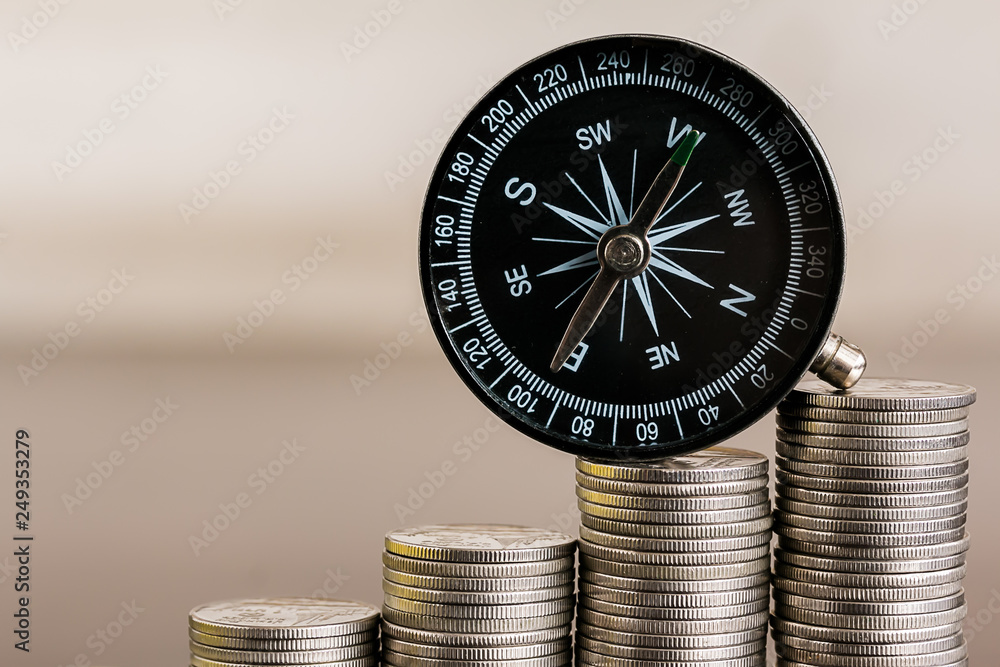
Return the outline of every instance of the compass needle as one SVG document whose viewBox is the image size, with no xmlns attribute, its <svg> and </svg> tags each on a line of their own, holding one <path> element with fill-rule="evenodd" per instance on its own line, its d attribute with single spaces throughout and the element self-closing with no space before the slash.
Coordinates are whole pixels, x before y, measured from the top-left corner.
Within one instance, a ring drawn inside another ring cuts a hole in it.
<svg viewBox="0 0 1000 667">
<path fill-rule="evenodd" d="M 560 370 L 570 356 L 593 326 L 621 278 L 602 269 L 591 285 L 570 321 L 570 325 L 566 330 L 551 364 L 550 369 L 554 371 Z"/>
<path fill-rule="evenodd" d="M 593 273 L 586 279 L 577 286 L 574 290 L 555 306 L 556 310 L 563 305 L 578 292 L 593 282 L 599 272 L 599 270 Z"/>
<path fill-rule="evenodd" d="M 685 136 L 680 145 L 654 180 L 628 225 L 636 234 L 645 237 L 654 224 L 668 202 L 682 175 L 701 134 L 694 130 L 690 130 Z"/>
<path fill-rule="evenodd" d="M 730 438 L 767 414 L 811 370 L 834 384 L 855 379 L 863 367 L 861 352 L 830 332 L 843 282 L 846 243 L 842 208 L 830 164 L 799 112 L 770 85 L 740 63 L 712 49 L 682 39 L 648 35 L 611 35 L 564 45 L 515 69 L 472 106 L 444 147 L 429 183 L 421 218 L 419 260 L 422 293 L 431 326 L 448 360 L 471 391 L 507 424 L 548 445 L 582 456 L 646 459 L 685 454 Z"/>
</svg>

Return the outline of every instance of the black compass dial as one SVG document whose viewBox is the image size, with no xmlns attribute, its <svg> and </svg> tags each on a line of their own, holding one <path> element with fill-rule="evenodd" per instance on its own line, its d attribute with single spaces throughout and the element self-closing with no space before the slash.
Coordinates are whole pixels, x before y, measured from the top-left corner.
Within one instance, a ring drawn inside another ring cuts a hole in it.
<svg viewBox="0 0 1000 667">
<path fill-rule="evenodd" d="M 422 287 L 435 331 L 451 363 L 474 392 L 504 420 L 542 442 L 580 455 L 650 457 L 705 448 L 743 429 L 768 412 L 805 372 L 828 334 L 845 271 L 843 220 L 834 180 L 818 143 L 794 109 L 768 84 L 740 64 L 709 49 L 681 40 L 661 37 L 615 36 L 568 45 L 525 65 L 500 82 L 468 115 L 448 144 L 432 178 L 424 208 L 420 240 Z M 598 243 L 628 226 L 661 170 L 684 143 L 695 147 L 646 235 L 648 265 L 618 280 L 589 333 L 555 372 L 549 367 L 571 320 L 602 268 Z"/>
</svg>

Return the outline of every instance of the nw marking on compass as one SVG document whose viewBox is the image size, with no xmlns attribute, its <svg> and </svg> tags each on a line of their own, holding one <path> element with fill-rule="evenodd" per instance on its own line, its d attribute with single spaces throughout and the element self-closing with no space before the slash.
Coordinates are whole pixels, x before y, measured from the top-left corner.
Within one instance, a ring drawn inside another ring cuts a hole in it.
<svg viewBox="0 0 1000 667">
<path fill-rule="evenodd" d="M 671 213 L 703 184 L 699 181 L 660 214 L 648 236 L 652 249 L 652 257 L 646 270 L 636 277 L 622 281 L 622 302 L 619 340 L 624 341 L 625 315 L 630 283 L 655 334 L 659 336 L 658 325 L 653 306 L 653 296 L 650 286 L 650 278 L 688 318 L 693 317 L 677 298 L 667 283 L 679 278 L 708 289 L 715 289 L 710 284 L 687 269 L 669 255 L 675 253 L 701 253 L 722 255 L 725 251 L 686 247 L 678 237 L 721 216 L 717 214 L 697 219 L 660 226 Z M 544 206 L 571 225 L 564 231 L 573 235 L 561 238 L 533 237 L 534 241 L 588 246 L 588 251 L 537 275 L 541 277 L 591 267 L 598 267 L 556 305 L 558 309 L 593 281 L 600 270 L 596 252 L 598 240 L 611 227 L 628 224 L 634 211 L 635 183 L 637 156 L 637 149 L 633 154 L 633 160 L 628 212 L 627 214 L 600 155 L 598 160 L 607 208 L 602 210 L 567 171 L 563 173 L 596 215 L 577 213 L 546 202 Z M 582 233 L 587 239 L 577 238 Z"/>
</svg>

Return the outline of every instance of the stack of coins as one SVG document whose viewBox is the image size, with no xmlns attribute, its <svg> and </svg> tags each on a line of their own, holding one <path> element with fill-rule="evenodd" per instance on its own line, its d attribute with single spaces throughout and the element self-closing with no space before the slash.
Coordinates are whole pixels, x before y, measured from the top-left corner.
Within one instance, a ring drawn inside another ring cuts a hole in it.
<svg viewBox="0 0 1000 667">
<path fill-rule="evenodd" d="M 771 521 L 766 457 L 753 452 L 717 447 L 692 454 L 650 462 L 577 460 L 577 496 L 581 511 L 579 604 L 576 639 L 577 664 L 601 666 L 648 665 L 710 665 L 720 667 L 764 667 L 768 609 Z"/>
<path fill-rule="evenodd" d="M 976 391 L 966 386 L 923 381 L 863 379 L 849 391 L 837 391 L 816 380 L 801 383 L 778 408 L 775 532 L 779 535 L 775 556 L 772 630 L 781 667 L 805 664 L 838 667 L 863 666 L 966 666 L 967 650 L 961 627 L 967 611 L 962 588 L 969 539 L 966 533 L 968 413 Z"/>
<path fill-rule="evenodd" d="M 379 611 L 377 607 L 359 602 L 304 598 L 277 598 L 240 600 L 207 604 L 195 608 L 189 613 L 190 663 L 191 667 L 242 667 L 274 665 L 322 667 L 332 665 L 339 667 L 376 667 L 379 659 Z"/>
<path fill-rule="evenodd" d="M 423 667 L 463 665 L 470 667 L 507 664 L 529 667 L 557 667 L 572 663 L 571 629 L 575 596 L 575 539 L 565 534 L 540 529 L 501 525 L 444 525 L 395 530 L 386 535 L 384 561 L 383 664 L 401 667 Z"/>
</svg>

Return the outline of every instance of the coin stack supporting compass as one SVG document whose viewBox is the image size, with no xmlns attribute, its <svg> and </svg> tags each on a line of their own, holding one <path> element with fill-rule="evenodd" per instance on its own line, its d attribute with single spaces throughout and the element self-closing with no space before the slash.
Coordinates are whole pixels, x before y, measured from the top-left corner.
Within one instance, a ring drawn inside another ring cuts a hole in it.
<svg viewBox="0 0 1000 667">
<path fill-rule="evenodd" d="M 377 667 L 379 659 L 379 611 L 377 607 L 359 602 L 303 598 L 278 598 L 229 601 L 202 605 L 192 610 L 189 616 L 191 667 L 252 667 L 271 665 L 325 667 L 331 665 L 339 667 Z"/>
<path fill-rule="evenodd" d="M 969 539 L 965 531 L 968 486 L 967 417 L 976 392 L 971 387 L 923 381 L 863 379 L 849 391 L 836 391 L 817 381 L 805 381 L 778 406 L 775 528 L 779 547 L 775 552 L 772 630 L 781 667 L 804 664 L 837 667 L 927 667 L 967 665 L 967 650 L 961 627 L 967 611 L 962 586 Z"/>
<path fill-rule="evenodd" d="M 572 663 L 571 628 L 574 607 L 576 541 L 571 536 L 547 530 L 501 525 L 449 525 L 399 529 L 386 535 L 384 555 L 383 664 L 401 667 L 425 667 L 460 664 L 469 667 L 509 664 L 527 667 L 558 667 Z"/>
<path fill-rule="evenodd" d="M 598 666 L 711 664 L 723 667 L 764 667 L 767 626 L 771 529 L 767 458 L 753 452 L 717 447 L 692 454 L 655 461 L 638 462 L 577 460 L 577 496 L 582 515 L 580 550 L 580 588 L 576 638 L 577 664 Z"/>
</svg>

